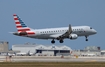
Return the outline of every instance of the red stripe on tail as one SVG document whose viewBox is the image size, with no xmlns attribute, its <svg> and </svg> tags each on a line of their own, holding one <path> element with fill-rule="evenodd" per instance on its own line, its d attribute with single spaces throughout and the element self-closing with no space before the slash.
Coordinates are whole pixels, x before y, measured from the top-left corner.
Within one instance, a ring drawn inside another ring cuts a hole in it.
<svg viewBox="0 0 105 67">
<path fill-rule="evenodd" d="M 20 22 L 15 22 L 16 24 L 20 24 Z"/>
<path fill-rule="evenodd" d="M 18 16 L 15 14 L 13 14 L 13 16 Z"/>
<path fill-rule="evenodd" d="M 22 26 L 15 26 L 18 28 L 22 28 Z"/>
<path fill-rule="evenodd" d="M 18 20 L 18 18 L 14 18 L 14 20 Z"/>
</svg>

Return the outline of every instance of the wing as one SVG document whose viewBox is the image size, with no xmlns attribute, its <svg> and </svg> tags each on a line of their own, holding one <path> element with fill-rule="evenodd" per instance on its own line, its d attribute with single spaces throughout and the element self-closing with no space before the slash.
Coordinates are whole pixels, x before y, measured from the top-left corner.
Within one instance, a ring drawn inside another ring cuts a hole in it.
<svg viewBox="0 0 105 67">
<path fill-rule="evenodd" d="M 60 40 L 58 39 L 63 39 L 68 37 L 72 32 L 72 29 L 70 24 L 69 23 L 69 27 L 67 31 L 63 34 L 55 34 L 50 36 L 50 37 Z"/>
<path fill-rule="evenodd" d="M 69 23 L 69 27 L 67 31 L 68 32 L 66 32 L 57 38 L 63 38 L 67 37 L 72 33 L 72 29 L 70 24 Z"/>
</svg>

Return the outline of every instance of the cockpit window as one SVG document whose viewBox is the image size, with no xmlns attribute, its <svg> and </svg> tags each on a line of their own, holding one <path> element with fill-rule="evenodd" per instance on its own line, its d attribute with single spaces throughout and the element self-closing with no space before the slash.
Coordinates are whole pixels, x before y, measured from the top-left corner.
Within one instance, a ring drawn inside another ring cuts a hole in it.
<svg viewBox="0 0 105 67">
<path fill-rule="evenodd" d="M 92 29 L 92 27 L 89 28 Z"/>
</svg>

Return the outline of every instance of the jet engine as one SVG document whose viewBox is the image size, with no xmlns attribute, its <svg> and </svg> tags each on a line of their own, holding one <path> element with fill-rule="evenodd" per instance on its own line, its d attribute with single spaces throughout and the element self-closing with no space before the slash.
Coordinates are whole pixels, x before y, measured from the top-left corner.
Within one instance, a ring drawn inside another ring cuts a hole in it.
<svg viewBox="0 0 105 67">
<path fill-rule="evenodd" d="M 20 36 L 27 35 L 27 32 L 18 32 L 20 33 L 17 32 L 12 34 Z"/>
<path fill-rule="evenodd" d="M 76 34 L 70 34 L 69 37 L 71 39 L 77 39 L 78 37 L 78 35 Z"/>
</svg>

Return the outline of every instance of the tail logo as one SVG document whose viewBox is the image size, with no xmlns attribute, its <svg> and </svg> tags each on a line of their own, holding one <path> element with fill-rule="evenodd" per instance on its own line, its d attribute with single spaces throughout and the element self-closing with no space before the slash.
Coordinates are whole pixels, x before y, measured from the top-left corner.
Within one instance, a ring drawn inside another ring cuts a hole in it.
<svg viewBox="0 0 105 67">
<path fill-rule="evenodd" d="M 30 31 L 30 28 L 26 26 L 22 20 L 20 19 L 18 15 L 14 14 L 13 17 L 14 15 L 14 19 L 16 26 L 16 27 L 18 31 L 18 32 L 25 31 Z"/>
</svg>

